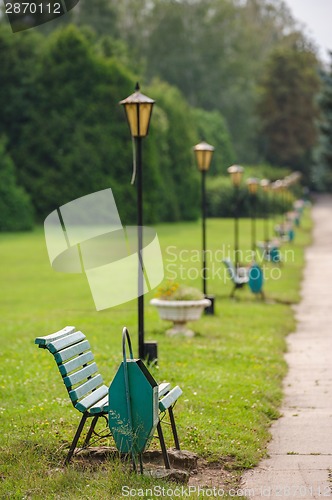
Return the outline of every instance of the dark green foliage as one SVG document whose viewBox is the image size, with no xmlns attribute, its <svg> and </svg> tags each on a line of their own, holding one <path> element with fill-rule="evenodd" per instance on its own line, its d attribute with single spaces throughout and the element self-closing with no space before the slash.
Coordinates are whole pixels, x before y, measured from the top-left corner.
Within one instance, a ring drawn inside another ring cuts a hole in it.
<svg viewBox="0 0 332 500">
<path fill-rule="evenodd" d="M 215 150 L 209 171 L 209 175 L 216 175 L 226 173 L 229 166 L 235 162 L 235 154 L 226 123 L 222 115 L 216 110 L 211 112 L 194 108 L 192 111 L 193 115 L 193 119 L 198 130 L 200 140 L 204 140 L 214 146 Z"/>
<path fill-rule="evenodd" d="M 283 2 L 276 0 L 272 3 L 265 0 L 251 0 L 239 3 L 222 0 L 206 0 L 199 2 L 194 2 L 167 0 L 155 0 L 147 16 L 143 40 L 140 31 L 136 42 L 143 46 L 146 57 L 147 74 L 150 78 L 157 76 L 177 86 L 184 94 L 192 106 L 210 110 L 219 110 L 226 119 L 237 155 L 238 161 L 257 161 L 258 155 L 256 147 L 257 129 L 257 114 L 255 110 L 257 95 L 257 81 L 261 74 L 268 54 L 284 38 L 283 29 L 291 31 L 294 27 L 293 18 Z"/>
<path fill-rule="evenodd" d="M 315 121 L 318 116 L 318 110 L 315 98 L 319 89 L 318 66 L 315 54 L 307 47 L 294 45 L 293 47 L 280 47 L 272 53 L 263 75 L 260 100 L 258 109 L 261 120 L 262 141 L 262 150 L 266 158 L 272 165 L 281 164 L 302 172 L 308 177 L 309 170 L 311 163 L 311 151 L 317 140 Z"/>
<path fill-rule="evenodd" d="M 53 34 L 47 42 L 35 80 L 36 98 L 29 121 L 21 132 L 21 140 L 15 153 L 16 162 L 21 165 L 20 178 L 32 196 L 39 217 L 43 218 L 56 207 L 88 193 L 112 186 L 111 178 L 117 183 L 113 191 L 126 180 L 125 163 L 130 164 L 130 150 L 125 144 L 128 134 L 122 111 L 118 105 L 120 88 L 125 96 L 133 87 L 133 82 L 127 72 L 114 61 L 94 57 L 89 41 L 78 29 L 70 26 L 64 30 Z M 119 196 L 122 202 L 122 191 Z"/>
<path fill-rule="evenodd" d="M 31 229 L 33 225 L 33 211 L 31 202 L 27 194 L 22 187 L 17 185 L 15 174 L 15 167 L 13 162 L 9 155 L 7 154 L 5 145 L 6 141 L 2 138 L 0 141 L 0 231 L 17 231 Z"/>
<path fill-rule="evenodd" d="M 319 103 L 321 111 L 321 118 L 319 124 L 319 130 L 320 134 L 318 146 L 315 152 L 315 164 L 312 171 L 312 177 L 314 188 L 320 191 L 332 191 L 332 63 L 331 61 L 330 70 L 322 73 L 322 92 L 319 99 Z M 331 60 L 332 62 L 332 52 L 330 52 Z"/>
<path fill-rule="evenodd" d="M 235 209 L 237 207 L 239 217 L 250 217 L 253 209 L 253 200 L 249 193 L 245 184 L 242 185 L 237 194 L 228 177 L 219 176 L 208 180 L 207 187 L 207 212 L 209 217 L 234 217 Z M 266 213 L 273 214 L 281 214 L 289 211 L 292 207 L 293 199 L 288 201 L 280 194 L 270 193 L 267 195 L 260 191 L 257 195 L 255 203 L 255 213 L 257 217 L 264 217 Z"/>
<path fill-rule="evenodd" d="M 20 136 L 20 132 L 27 122 L 28 122 L 33 104 L 33 99 L 38 99 L 34 85 L 34 74 L 38 69 L 38 61 L 41 47 L 43 46 L 44 41 L 43 37 L 32 31 L 24 32 L 13 35 L 7 25 L 0 25 L 0 75 L 1 81 L 0 104 L 1 113 L 0 124 L 0 134 L 4 134 L 8 137 L 10 150 L 14 150 L 18 145 Z"/>
<path fill-rule="evenodd" d="M 150 164 L 157 162 L 159 173 L 161 177 L 161 191 L 158 195 L 159 203 L 163 206 L 164 216 L 163 220 L 171 221 L 180 219 L 191 220 L 197 218 L 199 211 L 199 175 L 194 165 L 194 158 L 192 149 L 196 142 L 197 132 L 192 116 L 192 111 L 179 91 L 167 84 L 155 81 L 149 89 L 149 94 L 156 99 L 157 116 L 152 120 L 151 129 L 151 136 L 149 140 L 149 145 L 154 144 L 155 160 L 151 160 Z"/>
<path fill-rule="evenodd" d="M 3 80 L 6 84 L 3 93 L 3 109 L 7 110 L 0 125 L 9 134 L 9 151 L 18 167 L 18 179 L 31 196 L 38 219 L 42 220 L 57 207 L 92 192 L 112 187 L 123 224 L 136 222 L 136 186 L 130 184 L 132 172 L 132 144 L 123 109 L 118 102 L 134 91 L 135 79 L 125 66 L 105 52 L 112 51 L 112 39 L 104 37 L 104 47 L 90 29 L 81 30 L 71 25 L 53 33 L 47 39 L 39 35 L 35 38 L 21 33 L 14 43 L 9 41 L 5 32 L 0 32 L 0 41 L 7 50 L 8 58 L 3 52 Z M 178 90 L 160 82 L 155 82 L 150 89 L 141 89 L 157 100 L 152 119 L 150 134 L 143 143 L 144 223 L 178 220 L 192 220 L 198 217 L 198 174 L 193 164 L 192 147 L 198 138 L 197 129 L 191 115 L 192 111 Z M 26 63 L 19 64 L 21 49 L 25 55 L 25 48 L 20 45 L 27 39 L 31 52 Z M 43 47 L 37 50 L 34 39 Z M 15 63 L 10 66 L 10 55 Z M 17 83 L 12 89 L 10 81 Z"/>
<path fill-rule="evenodd" d="M 228 166 L 234 162 L 257 163 L 257 135 L 259 116 L 256 111 L 258 77 L 263 73 L 266 60 L 271 50 L 277 46 L 288 50 L 296 38 L 297 49 L 304 44 L 302 36 L 284 37 L 284 27 L 291 33 L 294 28 L 293 20 L 281 0 L 249 0 L 237 3 L 226 0 L 205 0 L 201 2 L 142 0 L 97 0 L 93 4 L 88 0 L 81 0 L 69 14 L 36 30 L 12 34 L 4 21 L 0 22 L 0 50 L 1 104 L 0 132 L 8 136 L 8 151 L 16 166 L 18 180 L 30 194 L 39 221 L 57 206 L 94 191 L 112 187 L 123 223 L 134 223 L 136 219 L 136 186 L 130 185 L 132 170 L 132 145 L 124 114 L 117 102 L 133 92 L 135 81 L 140 80 L 143 92 L 156 99 L 149 136 L 143 142 L 144 222 L 191 220 L 200 215 L 199 173 L 196 168 L 192 147 L 204 139 L 215 146 L 215 154 L 208 177 L 225 173 Z M 301 170 L 308 169 L 313 140 L 306 131 L 311 130 L 314 116 L 304 100 L 303 113 L 296 116 L 302 150 L 300 156 L 301 166 L 296 162 L 282 162 Z M 314 57 L 299 58 L 305 88 L 310 90 Z M 289 151 L 294 135 L 283 135 L 287 142 L 282 151 Z M 275 163 L 277 158 L 262 147 L 260 160 L 267 156 Z M 67 24 L 74 21 L 77 26 Z"/>
<path fill-rule="evenodd" d="M 120 36 L 118 27 L 119 25 L 118 21 L 119 13 L 117 6 L 108 0 L 93 0 L 93 5 L 90 0 L 80 0 L 79 4 L 73 12 L 73 17 L 72 21 L 81 26 L 90 25 L 98 35 L 109 35 L 115 38 Z"/>
</svg>

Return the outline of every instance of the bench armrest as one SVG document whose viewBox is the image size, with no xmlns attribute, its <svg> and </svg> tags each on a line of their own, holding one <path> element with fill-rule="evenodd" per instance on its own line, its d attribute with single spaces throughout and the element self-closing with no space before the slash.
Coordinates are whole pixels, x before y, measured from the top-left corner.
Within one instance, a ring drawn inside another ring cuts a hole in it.
<svg viewBox="0 0 332 500">
<path fill-rule="evenodd" d="M 182 391 L 179 386 L 176 386 L 165 396 L 159 401 L 159 410 L 161 411 L 165 411 L 176 402 L 178 398 L 182 395 Z"/>
<path fill-rule="evenodd" d="M 166 382 L 165 382 L 158 385 L 158 397 L 160 398 L 169 392 L 171 388 L 171 384 Z"/>
<path fill-rule="evenodd" d="M 41 348 L 47 348 L 48 344 L 52 342 L 60 339 L 75 332 L 75 327 L 71 326 L 66 326 L 66 327 L 59 331 L 44 337 L 37 337 L 35 340 L 35 344 L 36 344 Z"/>
</svg>

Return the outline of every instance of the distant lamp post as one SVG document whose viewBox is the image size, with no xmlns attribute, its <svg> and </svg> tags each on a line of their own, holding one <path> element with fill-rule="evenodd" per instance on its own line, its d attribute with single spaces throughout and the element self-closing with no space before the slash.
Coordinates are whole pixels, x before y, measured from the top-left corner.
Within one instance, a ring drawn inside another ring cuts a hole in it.
<svg viewBox="0 0 332 500">
<path fill-rule="evenodd" d="M 244 170 L 244 168 L 238 165 L 231 165 L 227 170 L 231 177 L 232 182 L 234 187 L 235 195 L 235 199 L 234 222 L 234 242 L 235 264 L 236 269 L 239 264 L 238 251 L 239 253 L 239 189 L 241 182 Z"/>
<path fill-rule="evenodd" d="M 143 248 L 143 196 L 142 167 L 142 139 L 148 135 L 150 122 L 153 106 L 155 101 L 141 93 L 138 82 L 136 85 L 135 92 L 125 99 L 119 102 L 124 107 L 131 134 L 135 141 L 136 166 L 137 184 L 137 215 L 138 237 L 138 338 L 139 358 L 144 359 L 147 353 L 144 339 L 144 272 L 142 252 Z"/>
<path fill-rule="evenodd" d="M 256 247 L 256 219 L 257 197 L 257 193 L 259 185 L 259 180 L 256 178 L 247 178 L 247 184 L 250 196 L 251 214 L 251 237 L 252 257 L 255 261 Z"/>
<path fill-rule="evenodd" d="M 279 216 L 279 212 L 278 207 L 279 209 L 281 205 L 281 212 L 282 210 L 281 219 L 282 223 L 283 221 L 283 204 L 281 195 L 282 187 L 282 182 L 279 178 L 271 184 L 271 188 L 272 190 L 275 194 L 274 199 L 275 197 L 275 211 L 274 209 L 275 214 L 275 218 L 276 222 L 278 222 Z"/>
<path fill-rule="evenodd" d="M 270 211 L 269 201 L 270 181 L 267 179 L 262 179 L 260 183 L 260 185 L 265 194 L 265 207 L 264 228 L 264 239 L 266 244 L 270 243 L 269 242 L 269 209 Z"/>
<path fill-rule="evenodd" d="M 205 297 L 207 297 L 207 279 L 206 256 L 206 190 L 205 186 L 206 174 L 209 169 L 215 148 L 209 144 L 204 141 L 194 146 L 194 150 L 197 164 L 198 168 L 201 173 L 201 198 L 202 220 L 202 259 L 203 273 L 202 277 L 203 281 L 203 292 Z M 214 304 L 213 297 L 209 297 L 211 301 L 211 306 L 205 309 L 206 314 L 214 314 Z"/>
</svg>

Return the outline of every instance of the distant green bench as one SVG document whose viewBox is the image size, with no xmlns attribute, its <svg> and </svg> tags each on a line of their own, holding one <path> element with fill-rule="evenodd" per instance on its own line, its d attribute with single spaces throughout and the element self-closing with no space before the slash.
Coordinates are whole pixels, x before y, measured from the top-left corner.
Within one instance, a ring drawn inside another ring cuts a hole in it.
<svg viewBox="0 0 332 500">
<path fill-rule="evenodd" d="M 225 264 L 229 277 L 233 283 L 234 286 L 231 292 L 230 297 L 234 297 L 235 292 L 238 288 L 242 288 L 243 287 L 248 283 L 249 279 L 248 273 L 247 273 L 246 269 L 241 267 L 237 270 L 236 270 L 234 265 L 230 259 L 223 259 L 223 263 Z M 242 273 L 239 273 L 239 269 L 242 270 Z"/>
<path fill-rule="evenodd" d="M 65 464 L 69 463 L 74 453 L 86 422 L 88 418 L 93 418 L 81 449 L 87 448 L 93 433 L 100 438 L 110 436 L 107 424 L 107 434 L 99 435 L 94 430 L 99 419 L 104 418 L 108 424 L 108 386 L 104 384 L 102 376 L 99 374 L 89 342 L 81 331 L 76 331 L 74 326 L 68 326 L 50 335 L 36 338 L 35 342 L 40 348 L 47 349 L 54 357 L 71 401 L 75 409 L 82 413 L 82 417 L 65 460 Z M 163 383 L 158 386 L 160 418 L 157 429 L 166 468 L 170 468 L 169 460 L 160 423 L 167 411 L 169 415 L 175 446 L 178 450 L 180 447 L 172 408 L 183 391 L 177 386 L 172 389 L 169 383 Z"/>
</svg>

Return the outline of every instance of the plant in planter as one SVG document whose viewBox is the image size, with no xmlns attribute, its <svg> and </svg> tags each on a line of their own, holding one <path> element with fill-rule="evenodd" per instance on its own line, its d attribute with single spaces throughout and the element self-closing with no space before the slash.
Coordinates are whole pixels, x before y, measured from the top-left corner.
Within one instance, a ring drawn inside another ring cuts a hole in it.
<svg viewBox="0 0 332 500">
<path fill-rule="evenodd" d="M 150 301 L 150 304 L 155 306 L 159 313 L 161 319 L 173 322 L 173 327 L 165 332 L 171 336 L 180 334 L 189 337 L 194 336 L 194 332 L 186 327 L 186 322 L 191 321 L 198 320 L 205 308 L 211 305 L 211 301 L 205 298 L 203 294 L 198 289 L 186 286 L 173 282 L 167 282 L 165 285 L 159 288 L 155 298 Z"/>
</svg>

